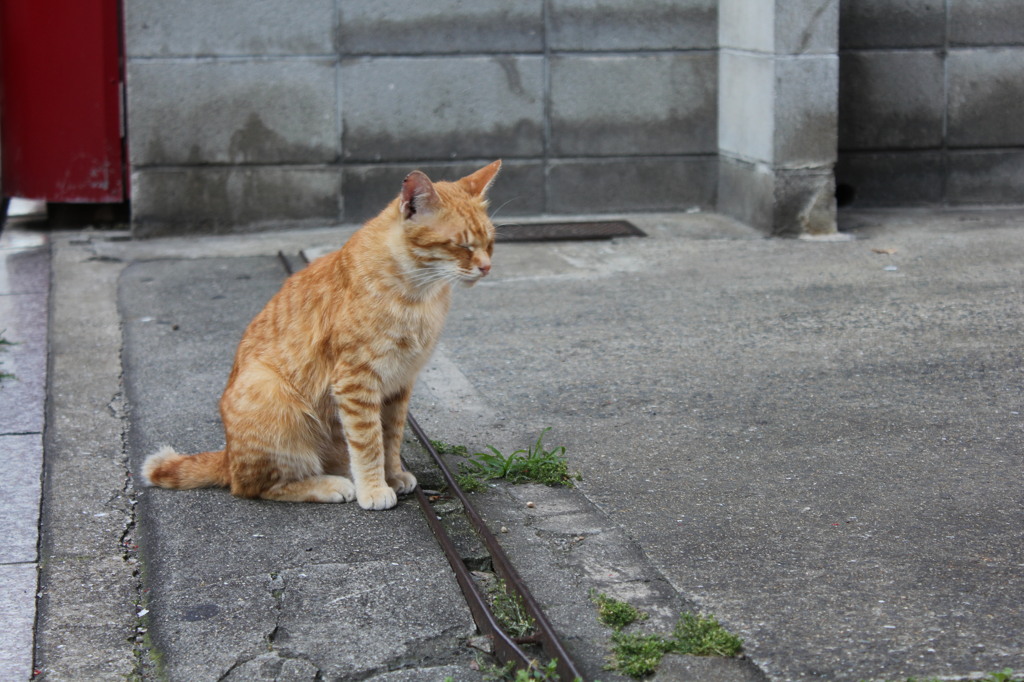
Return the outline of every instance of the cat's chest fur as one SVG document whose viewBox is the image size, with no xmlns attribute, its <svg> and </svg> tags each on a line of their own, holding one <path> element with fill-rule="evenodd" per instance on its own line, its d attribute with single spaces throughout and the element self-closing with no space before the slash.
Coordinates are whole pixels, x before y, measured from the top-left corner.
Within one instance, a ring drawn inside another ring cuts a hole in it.
<svg viewBox="0 0 1024 682">
<path fill-rule="evenodd" d="M 393 304 L 380 311 L 375 337 L 371 343 L 373 360 L 370 364 L 380 379 L 385 394 L 391 394 L 410 384 L 432 353 L 443 327 L 448 307 L 448 295 L 442 295 L 434 299 L 413 304 Z"/>
</svg>

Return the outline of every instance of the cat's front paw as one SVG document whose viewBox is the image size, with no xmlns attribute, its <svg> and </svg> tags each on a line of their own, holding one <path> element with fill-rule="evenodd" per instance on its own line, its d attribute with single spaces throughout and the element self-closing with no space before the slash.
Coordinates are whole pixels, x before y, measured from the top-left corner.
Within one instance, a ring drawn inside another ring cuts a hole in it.
<svg viewBox="0 0 1024 682">
<path fill-rule="evenodd" d="M 388 484 L 397 494 L 402 495 L 407 494 L 413 491 L 417 484 L 417 480 L 414 475 L 406 471 L 400 471 L 392 477 L 388 477 Z"/>
<path fill-rule="evenodd" d="M 357 499 L 358 503 L 363 509 L 372 510 L 382 510 L 394 507 L 397 503 L 397 492 L 390 487 L 375 487 L 373 488 L 363 488 L 357 490 Z"/>
<path fill-rule="evenodd" d="M 344 502 L 349 502 L 356 498 L 356 492 L 354 484 L 347 477 L 332 475 L 325 475 L 323 478 L 322 495 L 323 499 L 317 501 L 337 503 Z"/>
</svg>

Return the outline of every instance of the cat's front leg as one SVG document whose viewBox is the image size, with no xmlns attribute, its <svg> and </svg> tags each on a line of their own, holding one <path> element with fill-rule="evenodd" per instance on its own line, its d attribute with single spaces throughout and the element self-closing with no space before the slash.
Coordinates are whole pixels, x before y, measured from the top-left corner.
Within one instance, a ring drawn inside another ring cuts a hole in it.
<svg viewBox="0 0 1024 682">
<path fill-rule="evenodd" d="M 383 431 L 381 421 L 381 402 L 379 396 L 372 390 L 369 376 L 363 379 L 357 375 L 335 385 L 333 390 L 348 447 L 350 468 L 356 491 L 356 498 L 361 508 L 379 510 L 394 507 L 397 503 L 397 492 L 388 484 L 385 477 Z"/>
<path fill-rule="evenodd" d="M 381 416 L 384 444 L 384 458 L 385 478 L 390 487 L 400 494 L 412 493 L 418 482 L 413 474 L 403 469 L 400 457 L 400 452 L 411 393 L 411 387 L 407 387 L 384 403 Z"/>
</svg>

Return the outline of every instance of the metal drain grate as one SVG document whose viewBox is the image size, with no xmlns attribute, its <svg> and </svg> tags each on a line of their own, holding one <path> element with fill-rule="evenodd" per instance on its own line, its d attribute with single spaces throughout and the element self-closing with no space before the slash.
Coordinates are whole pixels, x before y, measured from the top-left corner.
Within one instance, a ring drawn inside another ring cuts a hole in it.
<svg viewBox="0 0 1024 682">
<path fill-rule="evenodd" d="M 568 222 L 558 222 L 506 225 L 497 228 L 496 242 L 550 241 L 557 240 L 597 240 L 631 236 L 643 237 L 645 233 L 631 223 L 622 220 L 612 221 Z"/>
</svg>

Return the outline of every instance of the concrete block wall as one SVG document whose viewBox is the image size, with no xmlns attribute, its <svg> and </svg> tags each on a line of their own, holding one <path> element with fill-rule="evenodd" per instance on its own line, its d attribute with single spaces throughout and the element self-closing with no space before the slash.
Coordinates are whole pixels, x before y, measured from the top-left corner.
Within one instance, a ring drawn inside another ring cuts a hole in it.
<svg viewBox="0 0 1024 682">
<path fill-rule="evenodd" d="M 838 77 L 837 40 L 838 0 L 720 0 L 719 150 L 720 154 L 718 210 L 774 234 L 828 234 L 836 231 L 833 173 L 836 150 L 836 96 Z"/>
<path fill-rule="evenodd" d="M 433 0 L 428 3 L 383 0 L 133 0 L 125 2 L 126 90 L 133 229 L 137 235 L 243 230 L 362 221 L 376 213 L 395 193 L 403 176 L 416 167 L 437 178 L 455 178 L 500 156 L 506 163 L 492 200 L 500 216 L 714 208 L 774 234 L 826 233 L 835 229 L 835 194 L 856 206 L 1024 204 L 1024 2 L 1014 0 Z"/>
<path fill-rule="evenodd" d="M 930 205 L 962 206 L 1024 203 L 1024 4 L 1018 0 L 841 0 L 840 27 L 839 150 L 836 178 L 840 197 L 855 206 Z"/>
<path fill-rule="evenodd" d="M 415 166 L 438 178 L 456 177 L 495 158 L 504 158 L 503 180 L 495 186 L 493 202 L 503 216 L 714 207 L 717 188 L 717 0 L 438 0 L 412 4 L 401 0 L 134 0 L 125 3 L 127 114 L 134 232 L 141 236 L 188 231 L 228 231 L 361 221 L 376 213 L 397 191 L 402 177 Z"/>
</svg>

